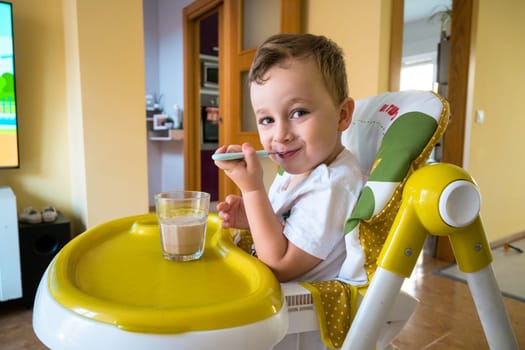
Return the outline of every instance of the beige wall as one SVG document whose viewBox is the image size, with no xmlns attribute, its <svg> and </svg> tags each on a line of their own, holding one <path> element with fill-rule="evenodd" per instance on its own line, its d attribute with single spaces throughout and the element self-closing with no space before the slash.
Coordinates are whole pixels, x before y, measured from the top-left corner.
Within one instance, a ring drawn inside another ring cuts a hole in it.
<svg viewBox="0 0 525 350">
<path fill-rule="evenodd" d="M 148 211 L 146 124 L 145 119 L 145 97 L 142 0 L 77 0 L 78 44 L 80 75 L 80 88 L 82 105 L 80 110 L 83 127 L 87 208 L 87 222 L 91 225 L 127 215 L 143 213 Z"/>
<path fill-rule="evenodd" d="M 479 14 L 477 26 L 473 109 L 472 119 L 477 109 L 485 110 L 485 122 L 480 125 L 469 119 L 471 130 L 470 157 L 468 169 L 479 184 L 482 195 L 482 215 L 489 240 L 493 241 L 525 230 L 524 212 L 525 206 L 525 187 L 523 183 L 525 164 L 523 152 L 525 148 L 525 120 L 522 106 L 525 94 L 525 69 L 523 65 L 525 61 L 525 27 L 522 22 L 525 12 L 525 2 L 521 0 L 503 0 L 501 1 L 479 1 Z"/>
<path fill-rule="evenodd" d="M 142 0 L 41 0 L 13 0 L 14 14 L 16 76 L 20 132 L 19 136 L 21 165 L 20 169 L 0 171 L 0 185 L 10 186 L 16 195 L 18 211 L 31 205 L 39 209 L 48 204 L 53 204 L 72 220 L 76 232 L 99 223 L 118 217 L 146 212 L 148 208 L 146 146 L 144 115 L 144 71 Z"/>
<path fill-rule="evenodd" d="M 324 35 L 330 38 L 340 45 L 345 54 L 350 94 L 353 98 L 358 99 L 378 94 L 388 89 L 388 69 L 389 61 L 391 0 L 372 0 L 368 1 L 352 0 L 332 0 L 328 1 L 306 0 L 306 15 L 305 32 Z"/>
</svg>

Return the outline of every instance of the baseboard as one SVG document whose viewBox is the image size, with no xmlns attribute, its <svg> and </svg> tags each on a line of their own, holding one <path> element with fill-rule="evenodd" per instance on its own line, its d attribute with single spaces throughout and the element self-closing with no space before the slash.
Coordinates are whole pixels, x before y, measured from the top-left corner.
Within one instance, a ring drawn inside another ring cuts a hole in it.
<svg viewBox="0 0 525 350">
<path fill-rule="evenodd" d="M 525 231 L 523 231 L 495 240 L 491 242 L 490 243 L 490 247 L 493 249 L 502 246 L 507 243 L 510 243 L 515 241 L 520 240 L 525 238 Z"/>
</svg>

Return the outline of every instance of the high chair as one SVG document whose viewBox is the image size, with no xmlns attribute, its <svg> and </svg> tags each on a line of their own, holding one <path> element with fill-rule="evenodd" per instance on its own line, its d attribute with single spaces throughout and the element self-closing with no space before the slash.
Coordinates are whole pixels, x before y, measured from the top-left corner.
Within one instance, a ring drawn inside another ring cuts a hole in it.
<svg viewBox="0 0 525 350">
<path fill-rule="evenodd" d="M 283 285 L 284 291 L 293 294 L 293 301 L 287 296 L 288 303 L 299 304 L 289 315 L 291 328 L 283 342 L 286 346 L 279 344 L 275 349 L 282 350 L 295 348 L 314 349 L 324 346 L 309 332 L 320 331 L 324 344 L 331 348 L 341 347 L 356 311 L 367 292 L 369 282 L 375 274 L 378 256 L 384 245 L 401 202 L 401 192 L 407 178 L 418 168 L 424 165 L 445 130 L 448 120 L 448 104 L 439 96 L 430 92 L 410 91 L 409 92 L 387 93 L 357 101 L 351 125 L 342 135 L 342 144 L 356 156 L 362 171 L 368 178 L 357 204 L 345 227 L 345 241 L 348 253 L 337 280 L 312 283 L 290 284 Z M 417 301 L 406 293 L 399 293 L 399 287 L 389 305 L 393 305 L 378 325 L 380 332 L 374 338 L 373 343 L 377 349 L 387 348 L 414 311 Z M 342 303 L 347 305 L 345 312 L 336 306 Z M 316 348 L 308 346 L 313 342 L 317 342 Z M 332 317 L 343 312 L 343 317 Z M 330 300 L 338 300 L 336 304 Z"/>
<path fill-rule="evenodd" d="M 389 344 L 394 339 L 415 309 L 418 301 L 400 290 L 404 279 L 409 278 L 429 234 L 449 237 L 460 269 L 465 272 L 490 349 L 518 349 L 517 342 L 512 330 L 491 266 L 492 256 L 479 214 L 480 206 L 480 194 L 474 181 L 462 168 L 449 164 L 431 164 L 427 160 L 445 130 L 449 117 L 448 103 L 437 94 L 420 91 L 406 91 L 385 94 L 357 101 L 352 123 L 342 137 L 343 144 L 355 154 L 361 164 L 363 172 L 370 175 L 356 206 L 345 227 L 347 253 L 357 238 L 364 248 L 364 256 L 347 256 L 336 281 L 283 285 L 289 304 L 290 329 L 286 338 L 293 338 L 284 346 L 278 345 L 276 349 L 314 349 L 308 346 L 311 337 L 301 344 L 300 335 L 319 329 L 325 345 L 331 348 L 352 349 L 378 349 L 391 348 Z M 339 298 L 351 307 L 340 321 L 331 316 L 341 310 L 328 305 L 331 298 Z M 358 272 L 358 266 L 365 266 L 366 276 Z"/>
<path fill-rule="evenodd" d="M 345 242 L 349 253 L 336 280 L 295 284 L 279 284 L 269 269 L 233 243 L 234 230 L 221 229 L 219 216 L 209 215 L 205 253 L 198 262 L 175 263 L 162 259 L 156 217 L 151 214 L 119 219 L 95 227 L 78 236 L 59 252 L 43 276 L 35 299 L 33 324 L 36 335 L 51 349 L 271 349 L 306 348 L 296 342 L 319 331 L 326 347 L 347 349 L 378 349 L 387 347 L 416 307 L 415 299 L 399 291 L 404 279 L 409 277 L 428 234 L 449 235 L 460 268 L 465 272 L 490 346 L 494 349 L 517 349 L 517 344 L 490 265 L 492 257 L 479 215 L 480 201 L 479 192 L 472 178 L 461 168 L 447 164 L 427 164 L 427 158 L 445 130 L 448 119 L 448 105 L 440 96 L 429 92 L 411 91 L 384 94 L 357 102 L 352 124 L 343 136 L 343 144 L 354 153 L 368 179 L 356 206 L 345 227 Z M 337 298 L 345 307 L 329 306 L 331 298 Z M 357 242 L 363 247 L 362 254 L 355 247 Z"/>
</svg>

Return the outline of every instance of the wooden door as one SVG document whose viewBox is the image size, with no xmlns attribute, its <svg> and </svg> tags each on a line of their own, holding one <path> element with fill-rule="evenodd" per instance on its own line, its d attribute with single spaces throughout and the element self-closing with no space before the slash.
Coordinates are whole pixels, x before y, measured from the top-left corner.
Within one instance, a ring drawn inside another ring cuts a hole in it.
<svg viewBox="0 0 525 350">
<path fill-rule="evenodd" d="M 257 148 L 261 148 L 256 128 L 255 120 L 249 99 L 248 86 L 245 80 L 256 51 L 256 47 L 270 35 L 282 32 L 300 32 L 300 0 L 275 0 L 271 1 L 247 0 L 225 0 L 223 4 L 224 8 L 224 41 L 220 50 L 222 55 L 219 70 L 226 73 L 221 75 L 219 104 L 220 104 L 221 125 L 219 129 L 219 139 L 221 144 L 241 144 L 247 141 Z M 220 171 L 219 176 L 219 198 L 223 198 L 229 193 L 238 193 L 238 188 Z"/>
</svg>

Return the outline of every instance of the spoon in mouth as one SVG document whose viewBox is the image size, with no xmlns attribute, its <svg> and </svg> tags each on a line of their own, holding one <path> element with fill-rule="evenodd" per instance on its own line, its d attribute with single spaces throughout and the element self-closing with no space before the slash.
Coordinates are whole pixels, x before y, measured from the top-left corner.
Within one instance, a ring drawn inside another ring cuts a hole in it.
<svg viewBox="0 0 525 350">
<path fill-rule="evenodd" d="M 234 160 L 243 159 L 244 157 L 244 153 L 240 152 L 233 152 L 231 153 L 217 153 L 212 155 L 212 159 L 216 161 L 221 161 Z M 264 150 L 258 150 L 257 152 L 256 150 L 256 155 L 260 158 L 268 157 L 270 155 L 275 154 L 279 154 L 279 152 L 271 152 Z"/>
</svg>

